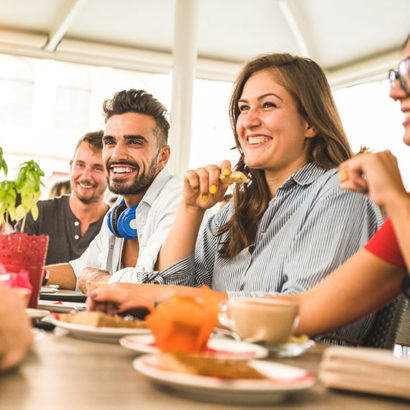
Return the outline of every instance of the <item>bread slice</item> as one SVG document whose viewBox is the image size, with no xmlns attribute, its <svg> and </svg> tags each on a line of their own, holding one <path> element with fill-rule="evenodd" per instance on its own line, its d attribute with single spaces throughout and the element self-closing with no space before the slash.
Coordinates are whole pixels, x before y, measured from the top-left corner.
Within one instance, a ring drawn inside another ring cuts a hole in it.
<svg viewBox="0 0 410 410">
<path fill-rule="evenodd" d="M 160 353 L 159 357 L 160 365 L 167 370 L 183 373 L 227 379 L 267 379 L 267 377 L 249 365 L 244 360 L 220 359 L 209 355 L 198 353 L 188 353 L 179 351 L 170 353 Z"/>
<path fill-rule="evenodd" d="M 145 321 L 137 320 L 127 320 L 121 317 L 109 315 L 101 312 L 80 312 L 76 313 L 59 314 L 59 320 L 75 324 L 92 326 L 95 327 L 101 327 L 124 328 L 140 328 L 142 329 L 147 328 Z"/>
<path fill-rule="evenodd" d="M 248 180 L 247 176 L 243 173 L 239 171 L 232 171 L 230 175 L 220 175 L 219 179 L 223 184 L 242 183 L 246 183 Z"/>
</svg>

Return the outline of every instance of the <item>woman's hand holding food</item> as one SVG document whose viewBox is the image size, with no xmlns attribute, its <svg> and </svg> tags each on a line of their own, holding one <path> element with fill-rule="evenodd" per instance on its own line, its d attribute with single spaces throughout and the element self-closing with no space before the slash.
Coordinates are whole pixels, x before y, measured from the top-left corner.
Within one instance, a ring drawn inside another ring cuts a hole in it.
<svg viewBox="0 0 410 410">
<path fill-rule="evenodd" d="M 169 234 L 160 251 L 156 266 L 156 270 L 162 271 L 175 263 L 184 259 L 191 255 L 194 250 L 198 234 L 205 211 L 213 206 L 222 200 L 227 188 L 231 183 L 236 182 L 243 183 L 247 182 L 247 177 L 242 173 L 235 171 L 231 172 L 231 163 L 228 161 L 223 161 L 220 167 L 213 165 L 186 172 L 184 180 L 183 197 L 174 222 Z M 229 180 L 222 180 L 229 175 Z"/>
<path fill-rule="evenodd" d="M 402 181 L 396 157 L 389 151 L 385 151 L 373 154 L 367 153 L 361 154 L 341 164 L 339 168 L 339 174 L 341 181 L 341 188 L 369 194 L 370 198 L 380 206 L 388 208 L 391 203 L 401 198 L 409 198 Z"/>
<path fill-rule="evenodd" d="M 228 161 L 223 161 L 220 167 L 213 165 L 209 165 L 205 167 L 194 170 L 190 170 L 185 173 L 184 181 L 183 200 L 187 207 L 196 208 L 203 210 L 209 209 L 217 203 L 222 201 L 225 192 L 229 185 L 221 182 L 220 177 L 223 175 L 227 176 L 231 174 L 231 163 Z"/>
</svg>

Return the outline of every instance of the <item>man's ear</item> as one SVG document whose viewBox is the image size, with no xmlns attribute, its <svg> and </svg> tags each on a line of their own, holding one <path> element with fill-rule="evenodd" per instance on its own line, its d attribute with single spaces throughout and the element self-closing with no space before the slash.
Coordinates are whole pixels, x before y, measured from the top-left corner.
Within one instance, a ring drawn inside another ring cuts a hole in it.
<svg viewBox="0 0 410 410">
<path fill-rule="evenodd" d="M 169 145 L 165 145 L 165 146 L 161 148 L 159 154 L 158 153 L 157 164 L 158 168 L 161 170 L 164 168 L 168 161 L 170 156 L 170 147 Z"/>
<path fill-rule="evenodd" d="M 307 122 L 306 121 L 305 138 L 313 138 L 317 135 L 317 131 L 315 127 Z"/>
</svg>

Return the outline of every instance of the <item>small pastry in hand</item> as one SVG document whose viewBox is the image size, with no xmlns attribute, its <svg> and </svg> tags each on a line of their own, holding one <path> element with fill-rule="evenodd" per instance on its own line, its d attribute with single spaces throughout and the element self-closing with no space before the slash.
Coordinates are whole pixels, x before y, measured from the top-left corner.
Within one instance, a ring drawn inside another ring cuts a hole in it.
<svg viewBox="0 0 410 410">
<path fill-rule="evenodd" d="M 244 183 L 248 182 L 248 180 L 247 176 L 243 173 L 239 171 L 232 171 L 230 175 L 220 175 L 219 180 L 224 184 L 240 183 Z"/>
<path fill-rule="evenodd" d="M 340 182 L 344 182 L 348 180 L 349 178 L 349 169 L 346 167 L 340 167 L 338 173 Z"/>
</svg>

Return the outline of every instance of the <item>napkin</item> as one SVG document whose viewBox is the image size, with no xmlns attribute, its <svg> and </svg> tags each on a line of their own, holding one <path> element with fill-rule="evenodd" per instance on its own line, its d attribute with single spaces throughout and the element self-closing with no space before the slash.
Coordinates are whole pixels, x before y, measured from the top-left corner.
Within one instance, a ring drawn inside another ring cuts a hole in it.
<svg viewBox="0 0 410 410">
<path fill-rule="evenodd" d="M 410 399 L 410 391 L 409 387 L 410 379 L 410 359 L 395 357 L 391 350 L 384 350 L 368 348 L 353 348 L 337 346 L 328 348 L 324 351 L 320 365 L 319 373 L 319 377 L 323 384 L 328 387 L 398 397 Z"/>
<path fill-rule="evenodd" d="M 5 287 L 12 288 L 21 288 L 29 290 L 31 293 L 32 287 L 29 278 L 29 274 L 30 273 L 25 270 L 21 269 L 19 273 L 6 273 L 1 275 L 3 276 L 5 280 L 3 282 Z"/>
<path fill-rule="evenodd" d="M 219 308 L 219 301 L 216 295 L 207 287 L 202 286 L 202 300 L 187 296 L 175 295 L 170 298 L 159 305 L 146 317 L 146 322 L 154 337 L 156 345 L 160 350 L 168 352 L 178 351 L 191 352 L 199 352 L 205 350 L 210 335 L 214 327 L 218 322 L 217 316 Z"/>
</svg>

